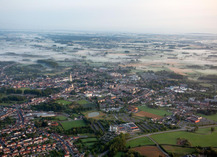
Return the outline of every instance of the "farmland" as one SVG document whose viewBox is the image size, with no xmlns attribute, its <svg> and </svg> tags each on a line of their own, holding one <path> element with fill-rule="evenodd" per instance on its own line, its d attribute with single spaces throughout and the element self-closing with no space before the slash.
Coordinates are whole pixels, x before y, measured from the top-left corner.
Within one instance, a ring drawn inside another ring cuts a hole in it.
<svg viewBox="0 0 217 157">
<path fill-rule="evenodd" d="M 74 127 L 81 127 L 86 126 L 86 123 L 82 120 L 74 120 L 76 121 L 71 121 L 61 122 L 61 124 L 63 128 L 63 129 L 68 130 Z"/>
<path fill-rule="evenodd" d="M 207 128 L 206 128 L 199 129 L 198 134 L 197 132 L 195 133 L 182 131 L 178 132 L 165 133 L 161 134 L 153 135 L 151 137 L 160 144 L 169 144 L 176 145 L 177 138 L 184 138 L 188 140 L 192 145 L 193 146 L 198 146 L 207 147 L 211 146 L 213 147 L 217 145 L 217 141 L 215 140 L 217 137 L 217 131 L 210 133 L 210 128 L 207 130 Z M 199 132 L 208 133 L 206 134 L 202 134 Z M 204 131 L 205 129 L 206 131 Z"/>
<path fill-rule="evenodd" d="M 159 157 L 160 156 L 165 157 L 165 155 L 155 146 L 141 146 L 143 147 L 138 147 L 131 149 L 138 152 L 142 155 L 150 157 Z"/>
<path fill-rule="evenodd" d="M 171 113 L 164 109 L 154 109 L 150 108 L 145 105 L 141 106 L 139 106 L 139 110 L 146 112 L 147 112 L 161 116 L 164 116 L 166 114 L 167 115 L 171 115 Z"/>
<path fill-rule="evenodd" d="M 193 148 L 188 148 L 176 146 L 164 145 L 161 146 L 165 149 L 163 150 L 166 150 L 169 154 L 173 154 L 175 156 L 183 156 L 187 154 L 191 154 L 195 152 L 195 149 Z"/>
<path fill-rule="evenodd" d="M 128 141 L 126 145 L 128 148 L 129 146 L 132 147 L 144 146 L 149 145 L 154 145 L 154 143 L 147 137 L 144 137 L 140 138 Z"/>
</svg>

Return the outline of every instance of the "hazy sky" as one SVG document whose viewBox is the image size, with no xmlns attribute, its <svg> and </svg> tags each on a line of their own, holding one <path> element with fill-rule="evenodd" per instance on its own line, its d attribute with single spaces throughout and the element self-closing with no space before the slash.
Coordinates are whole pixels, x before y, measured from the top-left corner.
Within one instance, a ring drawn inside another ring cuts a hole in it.
<svg viewBox="0 0 217 157">
<path fill-rule="evenodd" d="M 71 30 L 98 31 L 118 31 L 131 32 L 154 33 L 217 33 L 217 0 L 0 0 L 0 29 L 21 29 L 52 30 L 57 29 L 62 30 L 66 29 Z"/>
</svg>

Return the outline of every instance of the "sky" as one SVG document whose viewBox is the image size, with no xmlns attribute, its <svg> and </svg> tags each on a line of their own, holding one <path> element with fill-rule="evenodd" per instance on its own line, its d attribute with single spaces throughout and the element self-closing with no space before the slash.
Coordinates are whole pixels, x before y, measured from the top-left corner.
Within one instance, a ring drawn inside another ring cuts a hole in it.
<svg viewBox="0 0 217 157">
<path fill-rule="evenodd" d="M 217 0 L 0 0 L 0 29 L 43 30 L 57 30 L 90 31 L 126 32 L 139 33 L 217 33 Z"/>
</svg>

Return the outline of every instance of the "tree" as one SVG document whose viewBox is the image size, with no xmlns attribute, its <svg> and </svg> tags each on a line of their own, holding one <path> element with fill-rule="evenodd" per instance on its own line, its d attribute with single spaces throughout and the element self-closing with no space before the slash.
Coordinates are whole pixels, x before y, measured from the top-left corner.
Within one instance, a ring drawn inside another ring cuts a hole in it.
<svg viewBox="0 0 217 157">
<path fill-rule="evenodd" d="M 211 127 L 211 133 L 215 131 L 215 128 L 213 127 Z"/>
</svg>

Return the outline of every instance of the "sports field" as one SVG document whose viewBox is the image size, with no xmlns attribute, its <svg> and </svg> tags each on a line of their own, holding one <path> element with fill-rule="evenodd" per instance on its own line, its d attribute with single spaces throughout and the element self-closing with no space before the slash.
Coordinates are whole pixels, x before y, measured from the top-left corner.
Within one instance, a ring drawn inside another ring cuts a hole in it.
<svg viewBox="0 0 217 157">
<path fill-rule="evenodd" d="M 86 142 L 96 142 L 97 140 L 98 139 L 93 137 L 91 138 L 85 138 L 80 140 L 85 143 Z"/>
<path fill-rule="evenodd" d="M 67 120 L 67 117 L 60 115 L 61 116 L 56 116 L 55 119 L 58 120 L 62 121 Z"/>
<path fill-rule="evenodd" d="M 68 105 L 73 103 L 70 101 L 62 100 L 59 100 L 55 101 L 55 102 L 62 105 Z"/>
<path fill-rule="evenodd" d="M 79 100 L 75 102 L 79 103 L 77 104 L 83 105 L 88 104 L 90 103 L 86 100 Z"/>
<path fill-rule="evenodd" d="M 95 113 L 96 113 L 94 110 L 94 112 L 92 111 L 86 111 L 88 112 L 83 112 L 83 114 L 84 114 L 86 118 L 99 119 L 103 119 L 105 115 L 106 114 L 100 111 L 98 112 L 97 110 L 97 113 L 95 116 L 89 116 L 90 114 Z"/>
<path fill-rule="evenodd" d="M 140 112 L 134 114 L 135 116 L 142 117 L 154 118 L 159 119 L 163 118 L 163 117 L 149 112 L 140 111 Z"/>
<path fill-rule="evenodd" d="M 61 122 L 62 127 L 66 130 L 68 130 L 75 127 L 81 127 L 86 126 L 86 123 L 82 120 L 73 120 L 75 121 L 71 121 Z"/>
<path fill-rule="evenodd" d="M 163 116 L 166 114 L 166 115 L 170 115 L 173 113 L 166 111 L 168 110 L 162 109 L 156 109 L 150 108 L 145 105 L 137 107 L 139 108 L 139 110 L 146 112 L 148 112 L 156 115 Z"/>
<path fill-rule="evenodd" d="M 161 134 L 153 135 L 151 137 L 160 144 L 169 144 L 176 145 L 177 138 L 184 138 L 188 140 L 192 145 L 192 146 L 196 146 L 209 147 L 209 146 L 216 147 L 217 145 L 217 131 L 212 132 L 214 133 L 210 133 L 210 127 L 209 129 L 205 128 L 201 128 L 203 129 L 199 129 L 199 131 L 195 133 L 183 131 L 177 132 L 165 133 Z M 217 127 L 216 126 L 215 130 L 217 129 Z M 203 134 L 200 133 L 202 132 Z"/>
<path fill-rule="evenodd" d="M 129 147 L 135 147 L 149 145 L 154 145 L 154 143 L 147 137 L 143 137 L 141 138 L 140 138 L 128 141 L 126 144 L 127 147 L 131 146 Z"/>
</svg>

